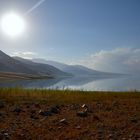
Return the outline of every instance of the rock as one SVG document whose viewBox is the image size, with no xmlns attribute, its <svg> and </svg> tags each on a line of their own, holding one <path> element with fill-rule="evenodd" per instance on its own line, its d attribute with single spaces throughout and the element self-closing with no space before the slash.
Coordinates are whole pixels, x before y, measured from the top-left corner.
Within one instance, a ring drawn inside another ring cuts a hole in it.
<svg viewBox="0 0 140 140">
<path fill-rule="evenodd" d="M 50 112 L 56 114 L 58 114 L 60 112 L 58 107 L 56 105 L 55 107 L 51 107 Z"/>
<path fill-rule="evenodd" d="M 9 133 L 0 133 L 0 140 L 8 140 L 10 137 Z"/>
<path fill-rule="evenodd" d="M 4 129 L 0 131 L 0 140 L 6 140 L 10 139 L 11 133 L 8 132 L 8 130 L 4 130 Z"/>
<path fill-rule="evenodd" d="M 84 104 L 80 107 L 84 108 L 88 108 L 89 107 L 85 104 Z"/>
<path fill-rule="evenodd" d="M 49 111 L 44 111 L 44 116 L 52 116 L 52 113 Z"/>
<path fill-rule="evenodd" d="M 51 116 L 52 115 L 50 111 L 44 111 L 40 110 L 39 113 L 39 115 L 46 116 Z"/>
<path fill-rule="evenodd" d="M 130 121 L 134 123 L 137 123 L 139 121 L 135 118 L 131 118 Z"/>
<path fill-rule="evenodd" d="M 93 110 L 90 108 L 92 107 L 90 107 L 85 104 L 84 104 L 80 107 L 84 109 L 89 113 L 93 113 Z"/>
<path fill-rule="evenodd" d="M 108 139 L 113 139 L 113 134 L 109 134 L 108 137 Z"/>
<path fill-rule="evenodd" d="M 81 126 L 79 124 L 77 127 L 76 125 L 76 129 L 81 129 Z"/>
<path fill-rule="evenodd" d="M 19 107 L 16 107 L 13 111 L 14 112 L 19 113 L 23 110 Z"/>
<path fill-rule="evenodd" d="M 60 110 L 60 106 L 56 105 L 55 107 Z"/>
<path fill-rule="evenodd" d="M 88 115 L 87 111 L 79 111 L 78 113 L 77 111 L 77 116 L 82 117 L 87 117 Z"/>
<path fill-rule="evenodd" d="M 43 115 L 42 116 L 44 115 L 44 111 L 40 110 L 39 111 L 39 115 Z"/>
<path fill-rule="evenodd" d="M 63 126 L 59 126 L 58 129 L 61 129 L 62 127 Z"/>
<path fill-rule="evenodd" d="M 66 119 L 66 118 L 62 119 L 58 122 L 64 124 L 68 124 L 67 120 Z"/>
<path fill-rule="evenodd" d="M 8 133 L 4 133 L 5 138 L 6 137 L 9 137 L 9 134 Z"/>
</svg>

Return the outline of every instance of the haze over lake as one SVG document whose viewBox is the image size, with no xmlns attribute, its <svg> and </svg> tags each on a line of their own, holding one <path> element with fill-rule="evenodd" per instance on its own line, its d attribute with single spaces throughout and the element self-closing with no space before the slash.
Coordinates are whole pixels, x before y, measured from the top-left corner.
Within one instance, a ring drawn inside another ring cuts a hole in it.
<svg viewBox="0 0 140 140">
<path fill-rule="evenodd" d="M 132 76 L 128 76 L 110 77 L 77 77 L 65 78 L 61 78 L 45 80 L 26 80 L 14 81 L 0 82 L 0 87 L 18 87 L 29 88 L 54 89 L 73 89 L 93 91 L 125 91 L 136 90 L 140 90 L 140 86 L 139 88 L 140 82 L 140 76 L 134 76 L 130 75 Z"/>
</svg>

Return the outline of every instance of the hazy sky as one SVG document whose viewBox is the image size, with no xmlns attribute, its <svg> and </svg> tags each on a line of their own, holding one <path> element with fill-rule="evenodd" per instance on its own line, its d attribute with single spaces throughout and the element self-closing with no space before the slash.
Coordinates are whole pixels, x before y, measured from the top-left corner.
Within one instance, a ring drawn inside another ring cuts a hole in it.
<svg viewBox="0 0 140 140">
<path fill-rule="evenodd" d="M 0 18 L 3 14 L 12 10 L 18 13 L 23 14 L 25 20 L 27 24 L 27 30 L 25 34 L 21 37 L 13 40 L 6 37 L 0 32 L 0 49 L 11 55 L 15 54 L 26 57 L 37 57 L 60 61 L 67 63 L 77 63 L 81 64 L 86 65 L 93 68 L 106 70 L 107 71 L 124 71 L 124 67 L 126 68 L 124 64 L 119 64 L 122 62 L 121 57 L 124 61 L 124 53 L 126 54 L 125 61 L 133 58 L 136 65 L 140 64 L 140 58 L 138 53 L 135 59 L 135 51 L 140 52 L 139 47 L 140 49 L 140 0 L 47 0 L 43 2 L 40 6 L 30 13 L 24 16 L 25 13 L 36 4 L 40 0 L 0 0 Z M 109 55 L 113 52 L 119 53 L 123 55 L 122 56 L 119 55 L 114 61 L 114 55 Z M 104 53 L 108 53 L 107 57 L 110 56 L 108 60 L 113 59 L 111 62 L 105 61 L 103 60 L 107 60 Z M 125 53 L 129 50 L 133 54 L 131 55 Z M 117 66 L 117 69 L 114 69 L 113 65 Z M 106 66 L 100 65 L 101 64 L 106 63 Z M 100 60 L 99 57 L 104 58 Z M 94 57 L 94 62 L 92 60 Z"/>
</svg>

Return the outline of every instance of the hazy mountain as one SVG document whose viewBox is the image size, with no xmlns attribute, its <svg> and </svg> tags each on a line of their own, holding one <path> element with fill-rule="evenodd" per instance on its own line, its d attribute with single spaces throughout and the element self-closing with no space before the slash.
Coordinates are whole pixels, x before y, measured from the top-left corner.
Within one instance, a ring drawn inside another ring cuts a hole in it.
<svg viewBox="0 0 140 140">
<path fill-rule="evenodd" d="M 48 64 L 44 64 L 31 61 L 32 60 L 25 59 L 18 57 L 13 57 L 14 59 L 19 61 L 25 65 L 32 70 L 36 70 L 40 75 L 44 75 L 47 74 L 55 77 L 64 76 L 70 76 L 70 74 L 64 72 L 55 67 Z"/>
<path fill-rule="evenodd" d="M 53 66 L 45 64 L 41 64 L 37 63 L 24 59 L 16 57 L 15 58 L 11 57 L 4 53 L 5 52 L 0 51 L 0 72 L 10 72 L 18 74 L 18 73 L 27 74 L 38 76 L 54 76 L 52 77 L 61 76 L 68 75 L 67 73 L 63 72 L 62 71 L 58 69 Z"/>
<path fill-rule="evenodd" d="M 35 58 L 37 59 L 32 59 L 33 62 L 42 63 L 51 65 L 56 67 L 60 69 L 61 70 L 65 69 L 66 67 L 71 66 L 63 63 L 62 63 L 54 61 L 44 60 L 46 59 Z"/>
<path fill-rule="evenodd" d="M 19 73 L 34 74 L 38 74 L 38 72 L 31 69 L 26 66 L 19 61 L 16 60 L 6 54 L 1 51 L 0 52 L 0 72 L 10 72 Z"/>
<path fill-rule="evenodd" d="M 48 64 L 58 68 L 59 69 L 65 72 L 70 73 L 77 76 L 92 76 L 90 75 L 95 76 L 106 76 L 104 75 L 108 76 L 110 76 L 117 75 L 115 73 L 103 72 L 91 69 L 81 65 L 69 65 L 62 63 L 61 63 L 54 61 L 49 61 L 42 59 L 33 59 L 32 61 L 40 63 Z"/>
</svg>

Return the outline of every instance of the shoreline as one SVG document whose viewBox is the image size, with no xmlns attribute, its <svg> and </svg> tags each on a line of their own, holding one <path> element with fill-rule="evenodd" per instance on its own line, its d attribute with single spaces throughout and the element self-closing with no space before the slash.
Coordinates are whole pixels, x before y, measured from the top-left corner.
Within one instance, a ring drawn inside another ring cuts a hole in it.
<svg viewBox="0 0 140 140">
<path fill-rule="evenodd" d="M 0 72 L 0 82 L 2 80 L 6 81 L 19 80 L 27 80 L 42 79 L 47 79 L 54 78 L 52 76 L 48 76 L 46 75 L 42 76 L 36 75 L 38 76 L 34 75 L 21 73 L 17 73 L 5 72 Z"/>
</svg>

